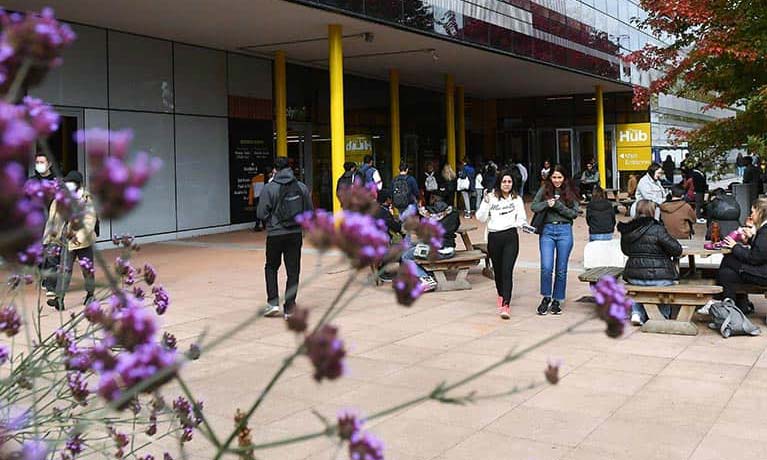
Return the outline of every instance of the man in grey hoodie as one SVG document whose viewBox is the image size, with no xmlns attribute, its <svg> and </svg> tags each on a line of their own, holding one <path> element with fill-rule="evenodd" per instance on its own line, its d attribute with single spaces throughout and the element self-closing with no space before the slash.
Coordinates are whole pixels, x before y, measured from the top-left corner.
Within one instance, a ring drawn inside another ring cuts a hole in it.
<svg viewBox="0 0 767 460">
<path fill-rule="evenodd" d="M 285 296 L 284 313 L 286 318 L 291 314 L 295 305 L 299 278 L 302 241 L 302 230 L 300 225 L 295 222 L 295 217 L 302 213 L 313 209 L 310 193 L 306 185 L 297 180 L 289 166 L 287 158 L 280 157 L 275 160 L 275 168 L 277 172 L 272 181 L 265 185 L 261 193 L 256 216 L 266 222 L 267 236 L 265 273 L 268 305 L 264 313 L 265 316 L 279 316 L 281 312 L 279 305 L 279 292 L 277 273 L 283 259 L 284 259 L 287 275 L 287 283 Z"/>
</svg>

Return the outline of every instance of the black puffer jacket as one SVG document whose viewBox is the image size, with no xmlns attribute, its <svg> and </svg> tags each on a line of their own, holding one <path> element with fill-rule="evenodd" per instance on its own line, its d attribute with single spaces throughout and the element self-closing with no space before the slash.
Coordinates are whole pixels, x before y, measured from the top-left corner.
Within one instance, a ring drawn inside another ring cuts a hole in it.
<svg viewBox="0 0 767 460">
<path fill-rule="evenodd" d="M 722 196 L 714 199 L 706 206 L 706 211 L 708 218 L 706 239 L 710 239 L 710 230 L 712 222 L 717 221 L 720 226 L 720 234 L 722 238 L 734 230 L 740 227 L 740 207 L 734 197 L 730 196 Z"/>
<path fill-rule="evenodd" d="M 669 235 L 665 228 L 661 223 L 650 217 L 641 217 L 625 223 L 619 223 L 617 228 L 621 235 L 621 249 L 628 258 L 623 274 L 624 279 L 629 280 L 633 279 L 640 280 L 674 280 L 679 277 L 674 263 L 671 258 L 681 256 L 682 248 L 678 241 Z"/>
<path fill-rule="evenodd" d="M 614 208 L 608 200 L 603 199 L 601 200 L 593 200 L 587 205 L 586 216 L 590 234 L 611 234 L 614 230 L 616 221 Z"/>
<path fill-rule="evenodd" d="M 760 281 L 759 285 L 767 285 L 767 226 L 761 226 L 749 243 L 751 246 L 737 245 L 732 249 L 732 256 L 742 262 L 741 271 Z"/>
</svg>

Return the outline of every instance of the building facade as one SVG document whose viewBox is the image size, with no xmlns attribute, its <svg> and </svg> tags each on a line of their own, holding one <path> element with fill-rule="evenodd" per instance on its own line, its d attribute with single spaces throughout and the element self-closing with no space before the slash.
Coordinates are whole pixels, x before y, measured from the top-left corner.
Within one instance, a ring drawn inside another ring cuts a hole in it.
<svg viewBox="0 0 767 460">
<path fill-rule="evenodd" d="M 669 127 L 692 128 L 713 117 L 729 115 L 725 110 L 702 113 L 700 104 L 673 97 L 659 97 L 649 110 L 635 111 L 631 104 L 631 84 L 647 84 L 650 77 L 621 62 L 620 55 L 660 41 L 637 28 L 631 18 L 643 19 L 644 13 L 632 0 L 255 0 L 248 2 L 198 2 L 192 7 L 181 1 L 118 0 L 85 6 L 76 0 L 8 2 L 7 7 L 22 11 L 51 3 L 61 19 L 71 22 L 79 40 L 64 55 L 65 64 L 29 93 L 54 104 L 63 116 L 62 128 L 51 143 L 64 168 L 88 172 L 84 153 L 70 138 L 74 130 L 95 127 L 134 130 L 134 148 L 163 158 L 164 168 L 149 184 L 142 206 L 122 221 L 102 222 L 102 239 L 124 233 L 159 239 L 244 228 L 253 220 L 253 185 L 270 167 L 282 141 L 297 174 L 311 187 L 316 206 L 331 208 L 338 173 L 334 140 L 328 25 L 343 29 L 343 160 L 359 161 L 370 153 L 387 181 L 400 161 L 407 162 L 420 180 L 425 165 L 467 156 L 472 162 L 517 160 L 536 172 L 544 160 L 562 163 L 574 174 L 599 155 L 598 86 L 602 93 L 606 185 L 618 188 L 629 174 L 644 170 L 651 161 L 672 153 L 680 160 L 684 149 L 672 148 L 665 133 Z M 279 52 L 288 59 L 283 78 L 274 58 Z"/>
</svg>

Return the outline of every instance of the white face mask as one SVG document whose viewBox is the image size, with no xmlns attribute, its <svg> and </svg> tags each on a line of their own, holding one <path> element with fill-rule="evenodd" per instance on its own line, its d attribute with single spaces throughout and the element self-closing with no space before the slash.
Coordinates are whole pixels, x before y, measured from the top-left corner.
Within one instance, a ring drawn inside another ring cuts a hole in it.
<svg viewBox="0 0 767 460">
<path fill-rule="evenodd" d="M 36 163 L 35 166 L 35 171 L 40 174 L 43 174 L 47 172 L 48 171 L 48 167 L 47 164 L 41 163 Z"/>
<path fill-rule="evenodd" d="M 72 182 L 66 182 L 65 185 L 70 192 L 75 193 L 77 192 L 77 184 L 76 184 Z"/>
</svg>

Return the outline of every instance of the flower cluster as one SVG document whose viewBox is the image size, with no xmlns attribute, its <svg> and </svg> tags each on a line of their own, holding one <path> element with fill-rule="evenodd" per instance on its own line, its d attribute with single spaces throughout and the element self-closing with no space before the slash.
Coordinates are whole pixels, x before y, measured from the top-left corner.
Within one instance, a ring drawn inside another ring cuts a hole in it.
<svg viewBox="0 0 767 460">
<path fill-rule="evenodd" d="M 360 420 L 357 414 L 351 411 L 348 410 L 340 412 L 337 418 L 338 434 L 341 440 L 349 440 L 362 428 L 362 420 Z"/>
<path fill-rule="evenodd" d="M 195 427 L 202 423 L 202 413 L 203 403 L 202 401 L 198 401 L 193 404 L 190 401 L 183 397 L 178 397 L 173 403 L 173 409 L 183 428 L 183 432 L 181 438 L 181 442 L 187 442 L 191 440 L 193 431 Z"/>
<path fill-rule="evenodd" d="M 90 175 L 90 190 L 96 197 L 100 207 L 99 214 L 105 218 L 119 218 L 127 213 L 137 206 L 141 199 L 141 189 L 161 166 L 161 159 L 153 158 L 144 152 L 140 152 L 135 155 L 132 164 L 127 162 L 128 148 L 133 134 L 129 131 L 112 131 L 96 128 L 84 131 L 78 131 L 75 136 L 78 143 L 84 144 L 93 169 Z"/>
<path fill-rule="evenodd" d="M 4 307 L 0 308 L 0 333 L 4 333 L 9 337 L 16 335 L 19 331 L 21 324 L 21 319 L 14 305 L 11 304 Z"/>
<path fill-rule="evenodd" d="M 61 64 L 61 54 L 64 48 L 70 45 L 75 40 L 75 34 L 68 25 L 59 23 L 55 18 L 53 10 L 45 7 L 39 14 L 31 13 L 24 15 L 16 13 L 1 12 L 0 17 L 0 23 L 2 30 L 0 37 L 0 83 L 3 89 L 7 89 L 16 74 L 26 61 L 31 65 L 29 82 L 34 83 L 40 81 L 48 70 Z"/>
<path fill-rule="evenodd" d="M 74 399 L 78 402 L 84 405 L 87 398 L 90 394 L 88 387 L 88 383 L 82 372 L 76 371 L 67 373 L 67 384 Z"/>
<path fill-rule="evenodd" d="M 428 218 L 420 219 L 417 215 L 413 215 L 405 220 L 403 227 L 406 231 L 415 233 L 418 240 L 430 246 L 430 255 L 436 256 L 437 252 L 442 246 L 443 237 L 445 232 L 443 226 L 436 220 Z"/>
<path fill-rule="evenodd" d="M 158 315 L 162 315 L 166 312 L 170 302 L 169 293 L 161 286 L 152 286 L 152 293 L 154 296 L 154 304 L 156 308 L 156 312 Z"/>
<path fill-rule="evenodd" d="M 144 280 L 148 286 L 152 286 L 157 278 L 157 273 L 153 266 L 149 265 L 150 264 L 145 264 L 143 268 Z"/>
<path fill-rule="evenodd" d="M 83 451 L 84 444 L 84 440 L 82 438 L 80 433 L 76 433 L 68 439 L 66 443 L 66 448 L 72 456 L 73 458 L 79 454 Z"/>
<path fill-rule="evenodd" d="M 34 279 L 33 275 L 29 274 L 17 274 L 19 273 L 9 276 L 7 284 L 11 289 L 15 289 L 22 284 L 29 285 L 33 283 Z"/>
<path fill-rule="evenodd" d="M 361 268 L 380 263 L 386 255 L 390 241 L 385 224 L 382 220 L 378 220 L 367 214 L 363 214 L 351 211 L 344 211 L 335 215 L 323 210 L 319 210 L 315 212 L 308 212 L 298 216 L 297 220 L 306 231 L 308 239 L 320 250 L 324 250 L 334 246 L 342 250 L 350 260 L 354 267 Z"/>
<path fill-rule="evenodd" d="M 115 428 L 110 426 L 108 429 L 109 434 L 118 450 L 115 453 L 115 457 L 119 459 L 124 457 L 124 448 L 129 445 L 130 439 L 128 435 L 122 432 L 118 432 Z"/>
<path fill-rule="evenodd" d="M 378 206 L 376 197 L 377 193 L 377 187 L 372 183 L 367 185 L 353 184 L 347 187 L 342 187 L 338 192 L 338 197 L 342 207 L 346 211 L 364 214 L 368 214 L 372 215 L 376 213 Z"/>
<path fill-rule="evenodd" d="M 368 432 L 358 432 L 350 439 L 349 446 L 349 454 L 351 460 L 384 460 L 383 449 L 383 443 L 375 436 Z"/>
<path fill-rule="evenodd" d="M 83 271 L 88 273 L 92 275 L 95 274 L 95 266 L 92 260 L 88 259 L 90 258 L 82 257 L 84 258 L 78 259 L 78 263 Z"/>
<path fill-rule="evenodd" d="M 167 331 L 163 333 L 162 340 L 162 344 L 166 349 L 173 350 L 177 349 L 177 338 L 172 334 Z"/>
<path fill-rule="evenodd" d="M 306 349 L 307 354 L 314 367 L 315 371 L 313 376 L 315 380 L 319 382 L 323 379 L 333 380 L 341 376 L 344 371 L 344 365 L 343 360 L 347 354 L 342 340 L 338 338 L 338 331 L 337 327 L 331 325 L 325 324 L 313 333 L 306 336 L 304 344 Z"/>
<path fill-rule="evenodd" d="M 31 185 L 25 187 L 26 177 L 25 170 L 20 162 L 3 160 L 3 146 L 7 142 L 3 139 L 0 143 L 0 213 L 3 217 L 0 221 L 0 231 L 4 236 L 3 241 L 0 245 L 0 257 L 10 261 L 19 261 L 23 259 L 25 263 L 32 265 L 38 263 L 41 252 L 40 238 L 42 234 L 45 221 L 44 204 L 44 195 L 48 193 L 38 181 L 30 181 Z M 3 121 L 2 103 L 0 103 L 0 132 Z"/>
<path fill-rule="evenodd" d="M 415 262 L 408 260 L 403 260 L 400 264 L 397 275 L 394 279 L 392 284 L 395 292 L 398 303 L 405 306 L 411 306 L 424 292 L 424 286 L 418 276 Z"/>
<path fill-rule="evenodd" d="M 115 270 L 117 274 L 121 277 L 126 286 L 130 286 L 134 285 L 137 271 L 132 265 L 129 260 L 129 259 L 118 256 L 115 260 Z"/>
<path fill-rule="evenodd" d="M 601 278 L 591 289 L 597 305 L 599 318 L 606 322 L 607 326 L 606 332 L 609 337 L 616 338 L 622 335 L 633 304 L 632 300 L 626 295 L 625 289 L 613 276 L 606 276 Z"/>
<path fill-rule="evenodd" d="M 10 352 L 9 347 L 3 344 L 0 344 L 0 365 L 6 364 L 4 363 L 8 361 L 8 360 L 10 356 Z"/>
<path fill-rule="evenodd" d="M 308 322 L 309 310 L 305 308 L 295 307 L 291 315 L 287 318 L 286 322 L 288 329 L 297 333 L 301 333 L 305 331 L 308 326 Z"/>
<path fill-rule="evenodd" d="M 113 245 L 134 251 L 140 251 L 140 246 L 135 242 L 135 238 L 131 235 L 127 234 L 121 235 L 116 235 L 112 237 L 112 241 Z"/>
</svg>

